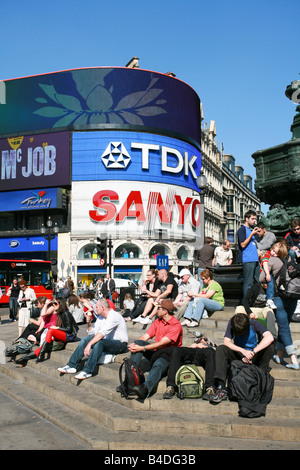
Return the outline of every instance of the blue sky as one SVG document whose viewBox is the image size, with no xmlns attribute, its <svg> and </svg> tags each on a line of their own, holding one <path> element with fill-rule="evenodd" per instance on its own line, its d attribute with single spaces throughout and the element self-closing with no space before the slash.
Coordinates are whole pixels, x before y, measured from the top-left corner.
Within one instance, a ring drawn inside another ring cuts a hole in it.
<svg viewBox="0 0 300 470">
<path fill-rule="evenodd" d="M 225 153 L 234 155 L 236 162 L 244 167 L 245 172 L 256 178 L 251 154 L 257 150 L 280 144 L 291 138 L 290 126 L 297 106 L 285 97 L 285 87 L 300 76 L 299 57 L 300 31 L 299 24 L 300 0 L 254 0 L 250 1 L 239 0 L 215 1 L 193 0 L 154 0 L 150 2 L 133 0 L 122 1 L 118 0 L 52 0 L 48 3 L 37 0 L 15 0 L 1 5 L 0 50 L 0 80 L 81 67 L 106 66 L 124 66 L 134 55 L 139 57 L 140 68 L 164 73 L 170 71 L 194 88 L 202 101 L 205 121 L 215 120 L 218 141 L 223 143 Z"/>
</svg>

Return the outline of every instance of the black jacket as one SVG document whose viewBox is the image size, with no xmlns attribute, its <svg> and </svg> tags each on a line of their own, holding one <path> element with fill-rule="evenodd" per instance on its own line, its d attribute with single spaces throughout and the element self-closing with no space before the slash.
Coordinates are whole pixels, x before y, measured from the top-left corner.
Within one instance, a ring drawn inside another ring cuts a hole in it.
<svg viewBox="0 0 300 470">
<path fill-rule="evenodd" d="M 59 321 L 60 324 L 59 329 L 66 332 L 69 335 L 76 335 L 79 329 L 77 324 L 74 318 L 71 313 L 67 310 L 58 315 L 60 322 Z"/>
</svg>

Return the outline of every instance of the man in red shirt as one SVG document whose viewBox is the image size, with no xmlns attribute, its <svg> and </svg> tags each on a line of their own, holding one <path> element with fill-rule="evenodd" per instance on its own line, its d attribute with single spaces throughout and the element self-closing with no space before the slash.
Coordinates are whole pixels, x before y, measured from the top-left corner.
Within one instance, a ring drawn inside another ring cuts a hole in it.
<svg viewBox="0 0 300 470">
<path fill-rule="evenodd" d="M 147 378 L 144 384 L 133 388 L 134 392 L 139 398 L 144 399 L 149 396 L 156 386 L 164 373 L 167 371 L 169 364 L 169 351 L 172 346 L 181 347 L 182 343 L 183 330 L 179 321 L 175 318 L 173 313 L 174 309 L 174 303 L 169 299 L 164 299 L 158 304 L 157 313 L 158 318 L 154 321 L 146 333 L 140 337 L 133 343 L 129 344 L 128 348 L 131 353 L 131 358 L 139 367 L 143 357 L 147 360 L 150 366 L 150 370 Z M 161 354 L 156 359 L 154 352 L 166 348 L 166 354 Z M 154 338 L 154 343 L 147 340 Z"/>
</svg>

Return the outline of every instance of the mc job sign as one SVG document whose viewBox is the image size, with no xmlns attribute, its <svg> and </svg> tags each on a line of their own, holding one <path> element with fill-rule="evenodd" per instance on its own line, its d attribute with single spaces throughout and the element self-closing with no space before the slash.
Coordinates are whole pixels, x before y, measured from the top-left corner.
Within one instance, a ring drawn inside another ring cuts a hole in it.
<svg viewBox="0 0 300 470">
<path fill-rule="evenodd" d="M 1 191 L 67 185 L 70 183 L 69 159 L 69 132 L 55 132 L 53 133 L 13 137 L 0 140 L 0 185 Z"/>
<path fill-rule="evenodd" d="M 183 186 L 198 191 L 197 181 L 201 168 L 201 153 L 196 147 L 184 141 L 165 136 L 140 132 L 112 131 L 98 131 L 94 132 L 73 132 L 72 153 L 72 181 L 100 181 L 104 180 L 119 181 L 144 181 Z"/>
</svg>

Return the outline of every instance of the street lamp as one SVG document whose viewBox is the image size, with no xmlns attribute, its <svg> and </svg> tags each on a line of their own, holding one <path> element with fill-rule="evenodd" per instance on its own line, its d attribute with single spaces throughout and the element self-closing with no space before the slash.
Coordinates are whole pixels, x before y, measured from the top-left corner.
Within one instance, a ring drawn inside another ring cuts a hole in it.
<svg viewBox="0 0 300 470">
<path fill-rule="evenodd" d="M 55 237 L 59 231 L 59 227 L 57 226 L 57 222 L 54 223 L 54 227 L 53 228 L 53 223 L 50 216 L 49 216 L 46 224 L 47 228 L 42 223 L 41 229 L 41 233 L 43 236 L 48 242 L 48 261 L 50 261 L 51 245 L 51 240 L 55 238 Z"/>
<path fill-rule="evenodd" d="M 208 192 L 208 188 L 207 179 L 203 172 L 203 171 L 202 167 L 201 170 L 200 174 L 197 179 L 197 184 L 200 190 L 200 241 L 201 245 L 205 244 L 204 243 L 205 231 L 205 227 L 204 206 L 204 197 L 207 193 Z"/>
</svg>

